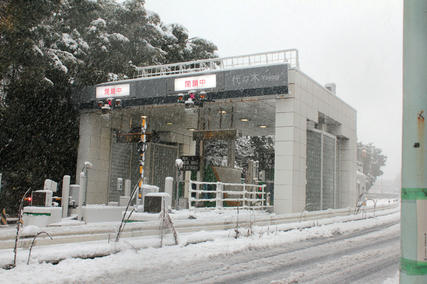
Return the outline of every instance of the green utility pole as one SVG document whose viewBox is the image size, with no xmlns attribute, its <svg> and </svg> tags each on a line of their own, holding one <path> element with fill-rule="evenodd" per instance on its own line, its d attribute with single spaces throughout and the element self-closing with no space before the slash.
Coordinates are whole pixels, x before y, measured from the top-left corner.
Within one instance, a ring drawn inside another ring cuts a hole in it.
<svg viewBox="0 0 427 284">
<path fill-rule="evenodd" d="M 404 0 L 403 52 L 403 119 L 402 162 L 401 223 L 401 248 L 400 283 L 427 283 L 427 174 L 426 167 L 427 162 L 425 125 L 427 121 L 427 0 Z"/>
</svg>

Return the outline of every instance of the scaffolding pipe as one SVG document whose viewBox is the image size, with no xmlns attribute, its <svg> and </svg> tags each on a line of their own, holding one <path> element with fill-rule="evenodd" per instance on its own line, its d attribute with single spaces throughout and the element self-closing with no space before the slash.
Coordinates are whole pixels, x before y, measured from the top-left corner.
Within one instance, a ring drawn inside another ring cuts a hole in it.
<svg viewBox="0 0 427 284">
<path fill-rule="evenodd" d="M 425 143 L 426 139 L 425 126 L 425 120 L 427 105 L 427 2 L 423 0 L 404 0 L 403 33 L 403 127 L 402 150 L 402 179 L 401 202 L 401 248 L 400 271 L 400 283 L 427 283 L 427 173 L 425 168 L 426 154 Z"/>
</svg>

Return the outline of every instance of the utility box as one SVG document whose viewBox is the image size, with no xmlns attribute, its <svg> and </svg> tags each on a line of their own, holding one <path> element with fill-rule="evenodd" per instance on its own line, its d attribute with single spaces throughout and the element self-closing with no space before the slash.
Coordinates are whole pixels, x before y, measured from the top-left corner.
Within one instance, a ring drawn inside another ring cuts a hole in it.
<svg viewBox="0 0 427 284">
<path fill-rule="evenodd" d="M 166 210 L 171 201 L 170 195 L 166 193 L 162 192 L 160 193 L 149 193 L 144 196 L 144 212 L 153 213 L 158 213 L 162 211 L 164 206 L 165 207 Z"/>
<path fill-rule="evenodd" d="M 53 192 L 50 190 L 40 190 L 36 191 L 33 191 L 32 194 L 31 206 L 40 207 L 51 207 L 52 205 L 52 196 Z"/>
<path fill-rule="evenodd" d="M 71 186 L 70 184 L 69 196 L 71 196 L 69 206 L 76 208 L 79 202 L 79 197 L 80 185 L 76 184 L 72 184 Z"/>
<path fill-rule="evenodd" d="M 122 191 L 123 189 L 123 178 L 117 178 L 117 191 Z"/>
</svg>

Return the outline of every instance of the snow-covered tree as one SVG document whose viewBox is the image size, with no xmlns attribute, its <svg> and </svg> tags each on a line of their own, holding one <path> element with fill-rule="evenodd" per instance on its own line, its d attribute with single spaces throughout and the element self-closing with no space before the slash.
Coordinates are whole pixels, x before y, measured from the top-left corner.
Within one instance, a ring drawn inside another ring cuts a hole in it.
<svg viewBox="0 0 427 284">
<path fill-rule="evenodd" d="M 206 58 L 215 56 L 216 45 L 202 39 L 189 39 L 187 30 L 179 25 L 164 25 L 158 15 L 145 9 L 143 0 L 129 0 L 119 3 L 113 0 L 39 0 L 35 1 L 19 0 L 0 0 L 0 170 L 3 174 L 4 189 L 0 198 L 0 207 L 15 207 L 20 196 L 30 185 L 34 189 L 40 189 L 45 178 L 60 180 L 64 174 L 75 174 L 76 149 L 78 134 L 78 112 L 71 102 L 74 89 L 96 84 L 104 81 L 134 77 L 137 66 L 168 63 Z"/>
<path fill-rule="evenodd" d="M 235 166 L 243 169 L 244 171 L 248 166 L 248 160 L 254 160 L 259 161 L 260 170 L 265 170 L 271 179 L 272 171 L 274 168 L 274 142 L 272 136 L 265 136 L 261 137 L 253 136 L 254 137 L 246 136 L 236 138 L 235 143 Z M 228 153 L 228 142 L 221 140 L 214 140 L 212 141 L 206 141 L 205 148 L 205 156 L 207 163 L 205 165 L 222 166 L 223 162 L 223 157 L 227 157 Z"/>
<path fill-rule="evenodd" d="M 368 190 L 375 182 L 378 176 L 381 176 L 384 172 L 380 169 L 386 164 L 387 156 L 382 154 L 382 150 L 376 147 L 372 143 L 364 144 L 358 141 L 357 148 L 357 160 L 362 163 L 363 168 L 363 172 L 367 177 L 368 180 L 367 185 Z"/>
</svg>

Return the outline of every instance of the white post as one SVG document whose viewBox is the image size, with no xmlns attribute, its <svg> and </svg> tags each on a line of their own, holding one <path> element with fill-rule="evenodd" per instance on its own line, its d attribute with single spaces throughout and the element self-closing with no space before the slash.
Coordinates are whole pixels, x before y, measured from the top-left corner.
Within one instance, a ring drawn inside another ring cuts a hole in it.
<svg viewBox="0 0 427 284">
<path fill-rule="evenodd" d="M 131 181 L 130 179 L 126 179 L 125 182 L 125 192 L 124 196 L 130 196 L 131 188 Z"/>
<path fill-rule="evenodd" d="M 81 172 L 80 175 L 80 188 L 79 192 L 78 213 L 78 220 L 82 220 L 83 214 L 83 202 L 86 192 L 87 189 L 86 188 L 87 183 L 86 181 L 87 177 L 86 177 L 84 172 Z"/>
<path fill-rule="evenodd" d="M 223 184 L 221 182 L 217 182 L 216 187 L 216 208 L 223 208 Z"/>
<path fill-rule="evenodd" d="M 165 180 L 165 192 L 168 193 L 171 198 L 172 198 L 173 194 L 173 177 L 166 177 Z"/>
<path fill-rule="evenodd" d="M 69 196 L 70 182 L 70 177 L 69 175 L 65 175 L 63 178 L 62 189 L 61 208 L 62 206 L 62 218 L 66 218 L 68 215 Z"/>
</svg>

